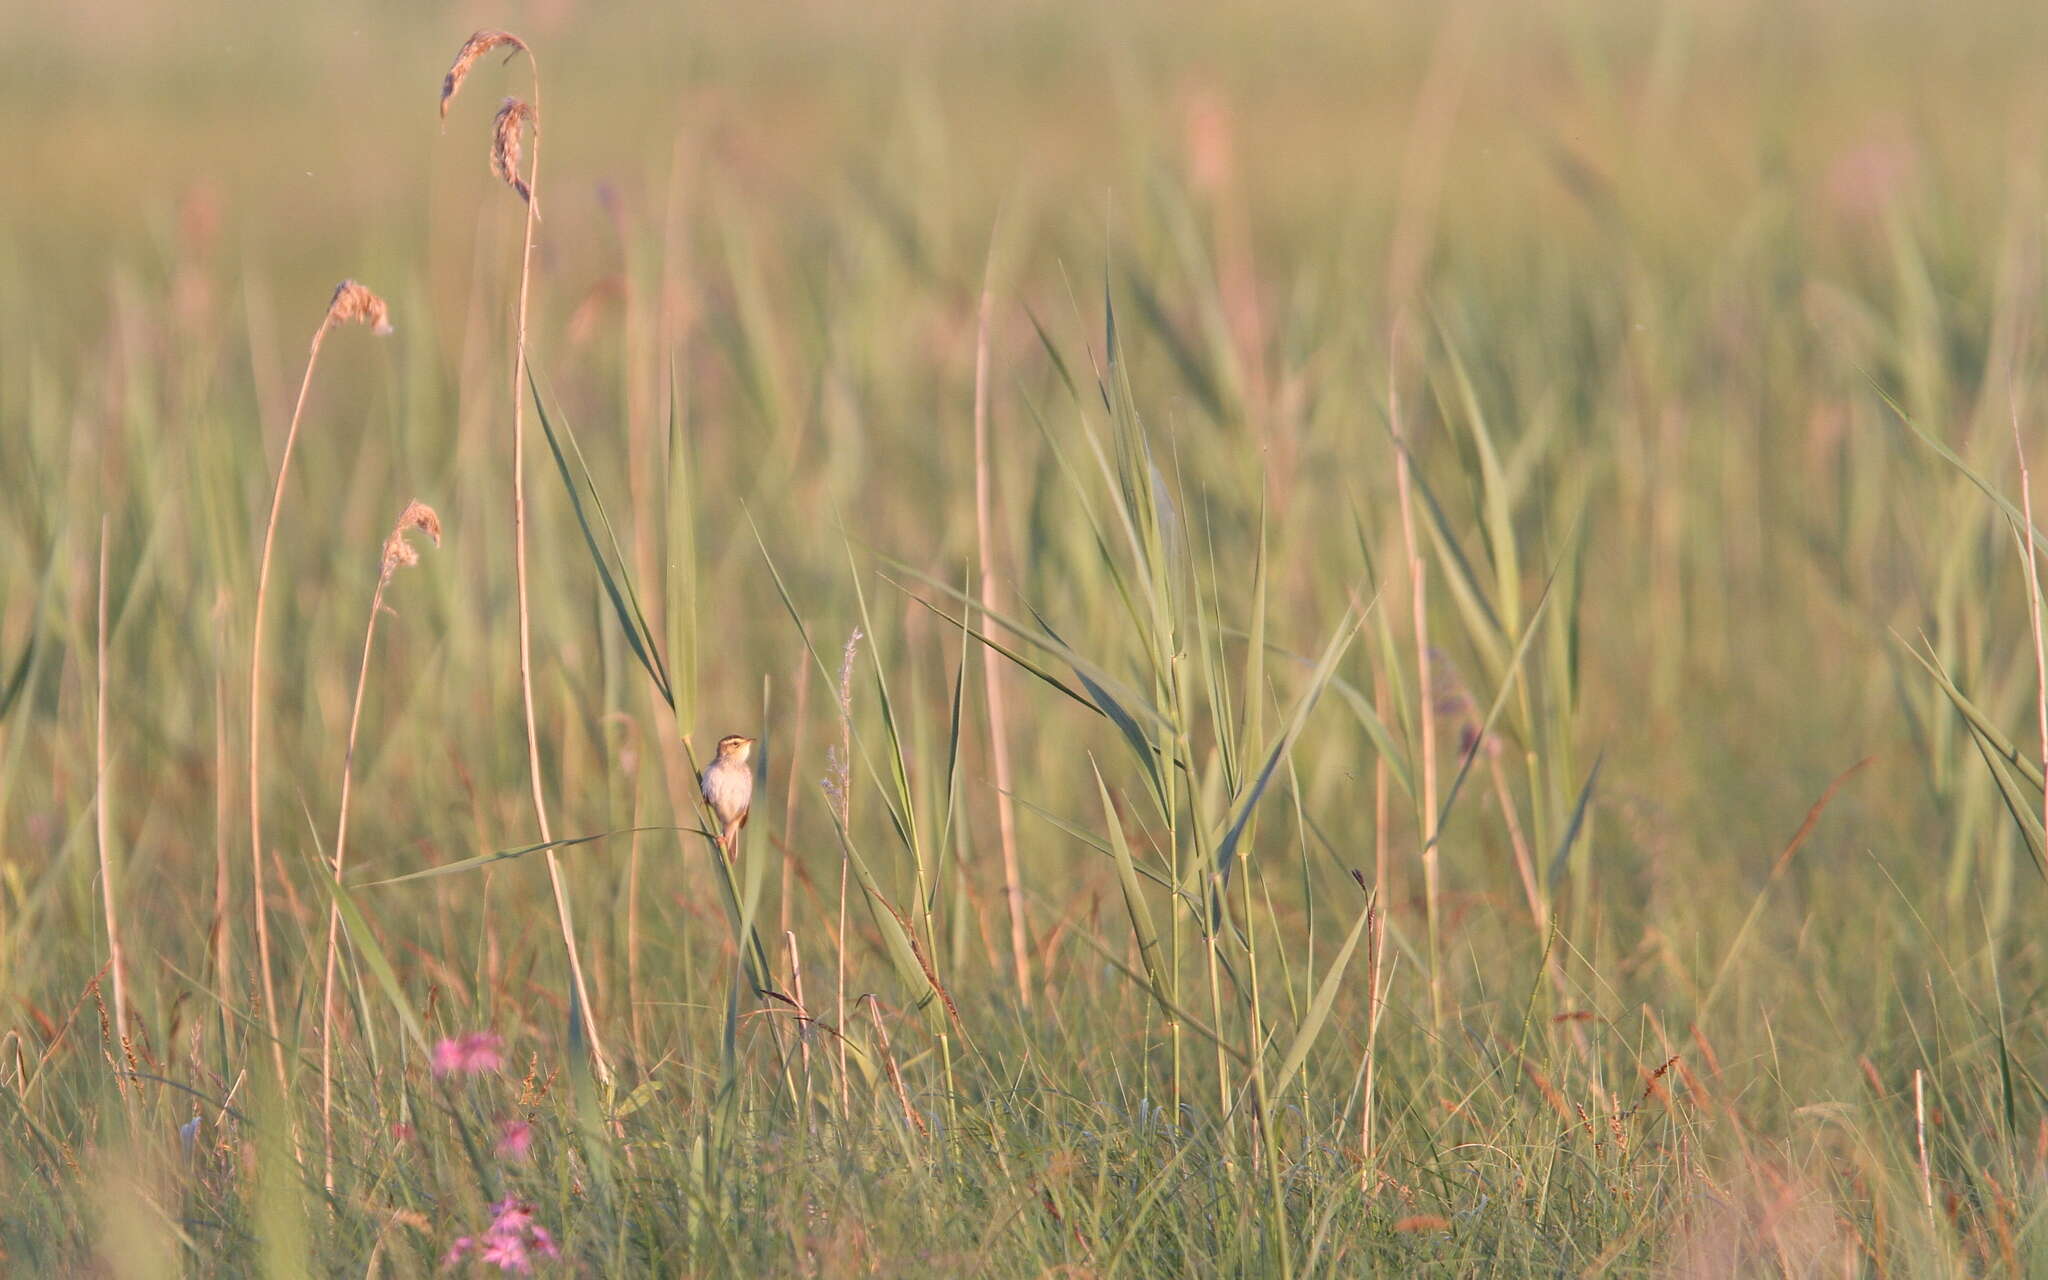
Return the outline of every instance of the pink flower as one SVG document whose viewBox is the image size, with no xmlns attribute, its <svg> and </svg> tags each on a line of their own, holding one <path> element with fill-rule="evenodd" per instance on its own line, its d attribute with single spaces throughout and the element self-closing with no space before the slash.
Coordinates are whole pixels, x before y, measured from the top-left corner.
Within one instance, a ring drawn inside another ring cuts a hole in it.
<svg viewBox="0 0 2048 1280">
<path fill-rule="evenodd" d="M 523 1236 L 511 1234 L 501 1235 L 487 1235 L 478 1259 L 485 1263 L 497 1266 L 503 1272 L 531 1273 L 532 1266 L 527 1254 L 527 1247 Z"/>
<path fill-rule="evenodd" d="M 534 1207 L 513 1196 L 490 1206 L 494 1219 L 481 1238 L 463 1237 L 456 1240 L 443 1261 L 444 1266 L 453 1267 L 474 1250 L 478 1261 L 498 1268 L 503 1273 L 531 1274 L 533 1268 L 531 1254 L 536 1253 L 547 1259 L 559 1259 L 560 1250 L 551 1234 L 533 1221 Z"/>
<path fill-rule="evenodd" d="M 530 1245 L 549 1259 L 559 1259 L 560 1251 L 549 1232 L 544 1228 L 535 1225 L 530 1229 Z"/>
<path fill-rule="evenodd" d="M 502 1158 L 515 1161 L 523 1161 L 529 1158 L 534 1138 L 534 1128 L 528 1120 L 514 1119 L 502 1122 L 496 1149 L 497 1154 Z"/>
<path fill-rule="evenodd" d="M 432 1070 L 435 1075 L 444 1077 L 451 1074 L 475 1075 L 499 1070 L 503 1064 L 501 1037 L 489 1032 L 470 1032 L 454 1038 L 444 1038 L 437 1043 L 433 1053 Z"/>
</svg>

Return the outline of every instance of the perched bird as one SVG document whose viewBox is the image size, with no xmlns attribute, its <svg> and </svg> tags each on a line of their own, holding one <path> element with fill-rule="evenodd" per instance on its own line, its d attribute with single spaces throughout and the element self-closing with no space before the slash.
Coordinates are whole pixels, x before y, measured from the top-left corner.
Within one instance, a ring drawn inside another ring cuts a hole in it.
<svg viewBox="0 0 2048 1280">
<path fill-rule="evenodd" d="M 748 816 L 753 788 L 753 771 L 750 758 L 757 739 L 735 734 L 726 736 L 717 743 L 715 757 L 702 773 L 700 780 L 702 795 L 721 825 L 718 840 L 727 859 L 736 857 L 736 839 Z"/>
</svg>

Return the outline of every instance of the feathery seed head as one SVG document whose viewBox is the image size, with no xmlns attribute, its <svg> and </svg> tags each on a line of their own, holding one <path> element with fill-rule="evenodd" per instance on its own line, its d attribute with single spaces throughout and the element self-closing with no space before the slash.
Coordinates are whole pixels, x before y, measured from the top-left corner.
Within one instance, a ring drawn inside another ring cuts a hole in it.
<svg viewBox="0 0 2048 1280">
<path fill-rule="evenodd" d="M 352 322 L 365 324 L 382 336 L 393 332 L 386 302 L 377 295 L 351 278 L 338 285 L 332 297 L 324 326 L 329 327 Z"/>
<path fill-rule="evenodd" d="M 531 106 L 518 98 L 506 97 L 495 117 L 490 161 L 493 172 L 514 189 L 523 200 L 531 200 L 531 188 L 520 172 L 522 150 L 521 131 L 535 122 L 535 114 Z"/>
<path fill-rule="evenodd" d="M 405 537 L 408 532 L 414 530 L 425 533 L 438 548 L 441 537 L 441 526 L 438 514 L 430 507 L 414 499 L 407 507 L 383 545 L 381 574 L 387 580 L 399 567 L 409 567 L 418 564 L 418 553 Z"/>
<path fill-rule="evenodd" d="M 491 29 L 480 29 L 471 35 L 459 51 L 444 78 L 440 101 L 440 116 L 445 120 L 450 104 L 474 65 L 487 53 L 502 46 L 510 46 L 513 54 L 527 50 L 527 46 L 517 37 L 508 32 Z"/>
</svg>

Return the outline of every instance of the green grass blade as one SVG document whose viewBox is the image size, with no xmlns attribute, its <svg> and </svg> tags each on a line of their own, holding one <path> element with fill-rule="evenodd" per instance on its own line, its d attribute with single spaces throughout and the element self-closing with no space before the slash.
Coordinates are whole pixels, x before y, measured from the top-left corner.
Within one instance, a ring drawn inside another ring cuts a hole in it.
<svg viewBox="0 0 2048 1280">
<path fill-rule="evenodd" d="M 1596 759 L 1578 795 L 1571 818 L 1548 867 L 1545 882 L 1554 886 L 1562 875 L 1568 863 L 1569 856 L 1584 823 L 1604 759 L 1604 749 Z"/>
<path fill-rule="evenodd" d="M 1330 966 L 1323 976 L 1287 1050 L 1267 1087 L 1269 1096 L 1276 1097 L 1283 1093 L 1296 1072 L 1302 1067 L 1324 1028 L 1340 994 L 1346 985 L 1348 965 L 1360 939 L 1369 931 L 1376 916 L 1376 905 L 1369 900 L 1363 907 Z"/>
<path fill-rule="evenodd" d="M 1337 665 L 1361 626 L 1364 619 L 1355 609 L 1347 609 L 1343 620 L 1333 632 L 1317 665 L 1296 702 L 1287 724 L 1268 752 L 1259 772 L 1235 803 L 1229 824 L 1215 851 L 1215 872 L 1225 887 L 1229 883 L 1239 844 L 1254 809 L 1267 788 L 1279 765 L 1293 747 L 1306 725 L 1308 718 L 1334 674 Z"/>
<path fill-rule="evenodd" d="M 1135 862 L 1123 830 L 1121 821 L 1099 769 L 1091 762 L 1109 835 L 1109 848 L 1118 873 L 1120 888 L 1139 948 L 1141 959 L 1152 994 L 1164 1008 L 1168 1008 L 1166 981 L 1159 960 L 1161 942 L 1138 878 Z"/>
<path fill-rule="evenodd" d="M 616 836 L 659 831 L 700 830 L 696 828 L 663 825 L 627 828 L 575 837 L 568 837 L 466 858 L 398 876 L 368 881 L 358 881 L 355 888 L 373 888 L 431 879 L 477 870 L 498 863 L 518 859 L 533 853 L 572 847 L 608 839 Z"/>
<path fill-rule="evenodd" d="M 573 474 L 529 368 L 529 386 L 540 423 L 592 561 L 632 651 L 672 710 L 677 705 L 666 671 L 652 644 L 652 638 L 634 596 L 629 604 L 630 581 L 623 591 L 619 582 L 624 578 L 623 558 L 617 575 L 601 550 L 589 520 L 578 483 Z M 609 520 L 604 521 L 609 533 Z"/>
</svg>

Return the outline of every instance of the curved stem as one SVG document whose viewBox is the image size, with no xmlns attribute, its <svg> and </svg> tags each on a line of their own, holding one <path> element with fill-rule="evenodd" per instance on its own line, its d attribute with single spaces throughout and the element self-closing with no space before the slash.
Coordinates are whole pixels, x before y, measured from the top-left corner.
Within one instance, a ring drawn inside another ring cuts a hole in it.
<svg viewBox="0 0 2048 1280">
<path fill-rule="evenodd" d="M 281 1090 L 286 1087 L 286 1073 L 279 1027 L 268 930 L 261 814 L 261 722 L 263 643 L 266 600 L 275 533 L 279 522 L 291 460 L 320 349 L 332 322 L 331 315 L 323 318 L 311 341 L 308 360 L 289 425 L 275 484 L 260 556 L 251 643 L 249 713 L 249 796 L 253 904 L 260 979 L 264 1003 L 266 1026 Z"/>
<path fill-rule="evenodd" d="M 334 1189 L 334 1152 L 332 1126 L 332 1091 L 333 995 L 337 963 L 339 923 L 339 894 L 344 867 L 354 757 L 375 630 L 389 576 L 389 571 L 380 574 L 371 605 L 347 738 L 340 791 L 339 812 L 332 861 L 335 896 L 331 899 L 327 928 L 322 1003 L 322 1118 L 324 1153 L 324 1186 L 329 1193 Z"/>
<path fill-rule="evenodd" d="M 108 701 L 107 588 L 109 516 L 103 513 L 100 533 L 97 594 L 95 721 L 95 754 L 96 776 L 94 813 L 113 1000 L 113 1028 L 117 1043 L 110 1047 L 117 1060 L 128 1052 L 129 1038 L 125 977 L 125 963 L 116 905 L 117 888 L 111 844 L 111 823 L 107 793 L 109 784 L 107 741 Z"/>
<path fill-rule="evenodd" d="M 533 137 L 527 172 L 528 193 L 517 312 L 513 386 L 513 512 L 520 680 L 525 724 L 531 794 L 542 843 L 553 841 L 541 774 L 531 670 L 530 608 L 525 526 L 524 445 L 524 405 L 526 392 L 528 314 L 538 196 L 538 156 L 541 140 L 541 94 L 537 63 L 530 48 L 526 50 L 532 75 Z M 597 1032 L 577 944 L 568 893 L 556 852 L 550 847 L 545 855 L 583 1032 L 587 1036 L 599 1079 L 609 1082 L 610 1068 Z"/>
</svg>

